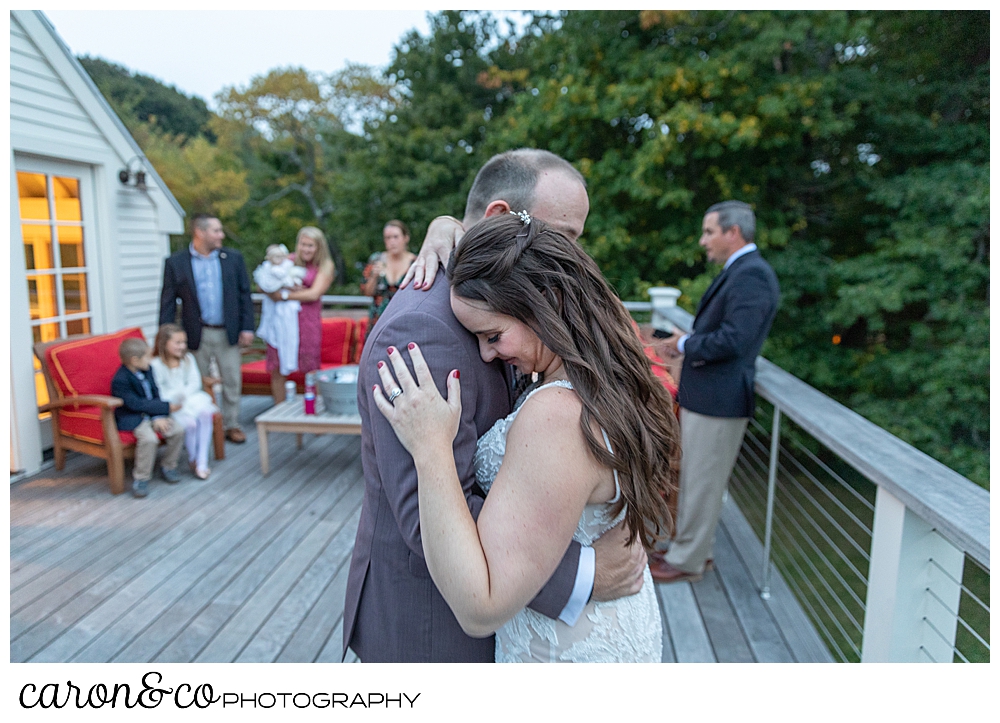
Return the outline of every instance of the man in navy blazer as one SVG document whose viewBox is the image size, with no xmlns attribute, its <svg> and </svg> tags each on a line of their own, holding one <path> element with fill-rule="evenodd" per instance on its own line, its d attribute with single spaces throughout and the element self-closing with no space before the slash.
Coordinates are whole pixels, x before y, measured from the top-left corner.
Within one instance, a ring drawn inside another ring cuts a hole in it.
<svg viewBox="0 0 1000 723">
<path fill-rule="evenodd" d="M 195 214 L 191 220 L 192 242 L 188 248 L 175 253 L 165 260 L 159 324 L 174 323 L 176 319 L 176 300 L 181 299 L 181 323 L 187 335 L 187 345 L 194 355 L 202 375 L 208 375 L 211 358 L 216 359 L 223 388 L 221 403 L 227 440 L 242 444 L 246 439 L 238 420 L 242 385 L 240 348 L 249 346 L 254 336 L 254 318 L 249 279 L 243 257 L 239 251 L 221 245 L 226 235 L 218 218 L 208 214 Z"/>
<path fill-rule="evenodd" d="M 754 382 L 755 362 L 774 320 L 780 298 L 776 274 L 754 245 L 755 217 L 750 205 L 737 201 L 727 201 L 710 206 L 704 217 L 700 241 L 709 261 L 722 264 L 724 268 L 701 297 L 691 333 L 666 339 L 660 354 L 674 357 L 684 354 L 678 396 L 681 413 L 682 454 L 675 535 L 665 555 L 656 553 L 650 556 L 651 573 L 658 582 L 697 581 L 712 558 L 712 547 L 724 493 L 755 405 Z"/>
</svg>

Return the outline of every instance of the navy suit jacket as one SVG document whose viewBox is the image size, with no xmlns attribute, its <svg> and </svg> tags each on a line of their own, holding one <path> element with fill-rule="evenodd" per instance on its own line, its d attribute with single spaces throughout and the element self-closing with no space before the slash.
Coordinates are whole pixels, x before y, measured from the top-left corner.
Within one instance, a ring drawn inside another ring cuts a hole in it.
<svg viewBox="0 0 1000 723">
<path fill-rule="evenodd" d="M 188 348 L 193 351 L 199 349 L 202 332 L 202 319 L 192 267 L 190 249 L 186 247 L 165 259 L 159 323 L 176 323 L 176 299 L 180 298 L 182 303 L 181 324 L 186 333 Z M 253 306 L 250 294 L 250 282 L 242 254 L 235 249 L 224 247 L 220 251 L 220 259 L 222 283 L 222 300 L 224 323 L 229 344 L 236 345 L 241 331 L 251 331 L 255 329 Z"/>
<path fill-rule="evenodd" d="M 691 335 L 685 342 L 683 363 L 678 395 L 680 407 L 708 416 L 739 418 L 752 416 L 755 408 L 754 380 L 755 362 L 773 322 L 779 302 L 778 277 L 756 249 L 738 258 L 712 282 L 699 303 Z"/>
<path fill-rule="evenodd" d="M 151 417 L 166 416 L 170 414 L 169 403 L 160 399 L 158 389 L 153 377 L 152 371 L 144 372 L 146 379 L 149 383 L 151 388 L 153 399 L 147 399 L 142 385 L 138 378 L 128 369 L 123 365 L 116 371 L 111 383 L 111 395 L 123 399 L 123 405 L 115 409 L 115 417 L 117 426 L 120 431 L 132 431 L 141 423 L 144 415 Z"/>
</svg>

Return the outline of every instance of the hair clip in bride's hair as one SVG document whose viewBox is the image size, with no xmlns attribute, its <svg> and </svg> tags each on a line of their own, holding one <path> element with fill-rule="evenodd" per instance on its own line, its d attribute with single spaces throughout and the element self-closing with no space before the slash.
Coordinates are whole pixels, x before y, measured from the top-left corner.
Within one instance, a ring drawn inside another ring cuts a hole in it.
<svg viewBox="0 0 1000 723">
<path fill-rule="evenodd" d="M 518 217 L 522 222 L 526 226 L 530 225 L 531 221 L 531 217 L 526 210 L 519 211 L 521 212 L 510 211 L 510 214 Z"/>
</svg>

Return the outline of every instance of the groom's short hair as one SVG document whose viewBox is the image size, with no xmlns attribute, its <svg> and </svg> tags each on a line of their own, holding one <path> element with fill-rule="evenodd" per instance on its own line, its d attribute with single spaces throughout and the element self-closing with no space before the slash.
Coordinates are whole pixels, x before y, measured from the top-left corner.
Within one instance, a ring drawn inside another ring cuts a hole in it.
<svg viewBox="0 0 1000 723">
<path fill-rule="evenodd" d="M 480 169 L 469 192 L 464 216 L 465 220 L 476 221 L 482 219 L 490 203 L 497 200 L 504 200 L 514 211 L 531 210 L 533 206 L 535 189 L 541 172 L 550 169 L 558 169 L 578 180 L 586 188 L 586 183 L 581 173 L 568 162 L 554 153 L 541 149 L 520 148 L 495 155 Z"/>
</svg>

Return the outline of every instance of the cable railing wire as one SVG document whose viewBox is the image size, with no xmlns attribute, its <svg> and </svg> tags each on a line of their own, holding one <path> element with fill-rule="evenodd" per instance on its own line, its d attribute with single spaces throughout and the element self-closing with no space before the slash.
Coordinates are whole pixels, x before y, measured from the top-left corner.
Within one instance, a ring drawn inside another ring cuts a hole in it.
<svg viewBox="0 0 1000 723">
<path fill-rule="evenodd" d="M 867 561 L 869 557 L 868 551 L 855 541 L 845 528 L 836 521 L 797 480 L 793 474 L 781 463 L 780 452 L 784 452 L 786 457 L 792 460 L 830 499 L 848 514 L 870 538 L 871 530 L 847 510 L 815 477 L 801 466 L 788 449 L 779 444 L 779 470 L 784 471 L 786 476 L 799 488 L 803 495 L 811 501 L 813 505 L 844 537 Z M 763 451 L 763 443 L 752 434 L 750 440 L 753 445 L 757 446 L 758 451 Z M 748 455 L 759 461 L 759 457 L 748 449 Z M 809 519 L 813 519 L 813 515 L 803 512 Z"/>
<path fill-rule="evenodd" d="M 956 647 L 952 643 L 950 639 L 945 635 L 925 616 L 921 620 L 954 652 L 952 653 L 955 654 L 962 658 L 963 662 L 968 663 L 969 661 L 967 657 Z"/>
<path fill-rule="evenodd" d="M 751 483 L 750 478 L 756 478 L 759 488 L 767 485 L 757 470 L 767 470 L 770 453 L 761 440 L 770 438 L 770 433 L 754 418 L 752 428 L 755 433 L 747 434 L 742 456 L 744 462 L 733 472 L 738 472 L 742 483 L 748 487 Z M 796 560 L 794 554 L 787 559 L 811 591 L 811 595 L 823 609 L 826 619 L 832 622 L 855 655 L 860 657 L 860 650 L 851 634 L 845 629 L 816 586 L 811 581 L 809 575 Z M 837 637 L 824 621 L 824 617 L 809 600 L 809 595 L 796 580 L 791 580 L 798 598 L 805 603 L 815 624 L 823 630 L 823 636 L 836 651 L 838 657 L 846 662 L 849 657 L 837 641 Z M 776 532 L 785 544 L 802 558 L 808 561 L 810 557 L 795 540 L 795 534 L 782 520 L 783 516 L 795 517 L 780 500 L 776 500 L 776 511 L 782 513 L 775 518 Z M 867 581 L 833 541 L 816 523 L 811 514 L 796 500 L 785 480 L 781 480 L 782 496 L 790 496 L 800 512 L 837 552 L 865 585 Z M 808 540 L 808 544 L 821 559 L 859 607 L 864 611 L 864 603 L 816 545 L 801 525 L 796 524 L 799 534 Z M 822 585 L 852 626 L 860 634 L 864 627 L 842 601 L 824 576 L 810 561 L 809 565 L 815 577 L 820 578 Z M 867 561 L 867 551 L 860 547 L 840 524 L 829 516 L 820 504 L 796 482 L 797 487 L 844 537 L 849 540 Z M 820 487 L 842 509 L 840 502 L 807 470 L 803 469 L 814 484 Z M 781 448 L 785 456 L 795 461 L 797 467 L 803 468 L 789 448 Z M 786 466 L 782 464 L 783 477 L 794 478 Z M 870 536 L 870 530 L 861 522 L 858 526 Z M 734 490 L 734 497 L 739 503 L 742 496 Z M 850 492 L 856 494 L 845 482 L 837 480 L 843 485 L 848 487 Z M 740 504 L 745 510 L 753 505 Z"/>
<path fill-rule="evenodd" d="M 840 475 L 831 468 L 798 440 L 793 435 L 791 438 L 792 443 L 801 449 L 812 461 L 823 469 L 828 474 L 836 480 L 864 506 L 871 512 L 874 513 L 874 504 L 861 494 Z"/>
<path fill-rule="evenodd" d="M 956 612 L 929 587 L 924 589 L 946 612 L 955 617 L 956 621 L 960 624 L 970 633 L 989 651 L 991 645 L 974 629 Z"/>
<path fill-rule="evenodd" d="M 855 602 L 863 608 L 864 604 L 846 581 L 829 561 L 827 557 L 822 553 L 816 545 L 812 543 L 812 538 L 800 526 L 799 529 L 803 537 L 808 539 L 813 548 L 826 563 L 831 572 L 837 577 L 839 581 L 844 587 L 852 598 L 854 598 Z M 815 523 L 805 510 L 800 507 L 802 514 L 807 517 L 824 537 L 824 538 L 838 553 L 844 561 L 847 564 L 854 570 L 864 584 L 867 584 L 867 581 L 846 557 L 834 543 Z M 785 509 L 780 501 L 776 501 L 776 509 L 780 506 Z M 836 598 L 839 596 L 830 589 L 830 593 Z M 803 557 L 808 557 L 803 551 Z M 850 614 L 845 608 L 845 613 Z M 839 529 L 843 532 L 842 528 Z"/>
<path fill-rule="evenodd" d="M 806 519 L 823 539 L 827 543 L 863 584 L 867 585 L 867 578 L 847 557 L 843 552 L 826 533 L 806 511 L 793 495 L 787 493 L 787 488 L 784 488 L 785 496 L 797 509 L 802 517 Z M 776 497 L 775 504 L 776 510 L 780 503 L 784 509 L 789 512 L 789 517 L 799 530 L 803 537 L 810 545 L 818 556 L 841 581 L 847 589 L 852 590 L 845 580 L 844 580 L 826 555 L 814 541 L 813 539 L 799 523 L 795 521 L 795 517 Z"/>
<path fill-rule="evenodd" d="M 837 654 L 843 662 L 848 662 L 848 657 L 837 642 L 837 638 L 833 635 L 824 623 L 824 619 L 832 621 L 841 632 L 842 639 L 846 641 L 860 659 L 860 649 L 854 642 L 851 636 L 845 631 L 831 611 L 809 577 L 798 563 L 794 556 L 789 556 L 787 560 L 789 565 L 798 572 L 798 577 L 792 576 L 786 578 L 786 583 L 796 591 L 798 600 L 809 608 L 811 620 L 819 626 L 827 642 L 835 648 Z M 819 614 L 810 601 L 810 597 L 804 591 L 798 581 L 800 579 L 812 591 L 812 599 L 816 600 L 823 608 L 826 613 L 826 617 Z M 775 533 L 779 531 L 776 524 Z"/>
<path fill-rule="evenodd" d="M 787 469 L 779 463 L 778 468 L 785 473 L 786 482 L 790 481 L 823 515 L 827 520 L 856 551 L 868 562 L 869 558 L 868 552 L 857 543 L 837 521 L 833 519 L 808 491 L 799 483 L 795 477 L 789 474 Z M 843 560 L 857 575 L 861 580 L 867 583 L 867 579 L 847 557 L 825 532 L 815 519 L 796 499 L 785 486 L 787 496 L 795 502 L 802 514 L 834 549 Z"/>
<path fill-rule="evenodd" d="M 788 538 L 795 546 L 802 557 L 808 564 L 815 576 L 827 591 L 833 600 L 859 631 L 863 631 L 863 626 L 852 614 L 843 602 L 841 598 L 832 588 L 825 575 L 820 572 L 813 563 L 812 557 L 806 554 L 799 544 L 795 536 L 791 533 L 782 521 L 780 526 L 786 531 Z M 856 604 L 864 611 L 865 603 L 854 593 L 841 576 L 834 570 L 825 556 L 816 546 L 812 539 L 808 537 L 792 518 L 792 523 L 798 527 L 800 534 L 811 547 L 816 554 L 834 573 L 844 587 L 855 600 Z M 779 525 L 779 521 L 776 515 L 775 522 L 775 530 Z"/>
<path fill-rule="evenodd" d="M 806 491 L 798 482 L 793 482 L 813 504 L 827 519 L 855 548 L 867 561 L 869 553 L 854 541 L 854 540 L 840 524 L 829 515 L 823 507 L 816 502 L 815 498 Z M 843 559 L 846 564 L 852 568 L 862 582 L 867 583 L 867 579 L 843 554 L 840 549 L 822 530 L 816 522 L 814 517 L 802 508 L 802 513 L 824 537 Z M 786 477 L 795 480 L 794 476 L 789 473 L 788 469 L 779 463 L 779 470 L 783 471 Z M 748 457 L 759 459 L 750 448 L 745 448 Z M 787 457 L 788 451 L 784 450 Z M 752 440 L 759 443 L 759 440 Z"/>
<path fill-rule="evenodd" d="M 792 460 L 802 473 L 808 477 L 827 497 L 863 531 L 870 537 L 872 533 L 870 527 L 861 520 L 840 500 L 809 470 L 786 448 L 782 447 L 788 457 Z M 847 482 L 826 467 L 826 470 L 842 488 L 859 497 L 863 501 L 867 503 Z M 873 513 L 875 508 L 869 502 L 866 508 Z M 803 449 L 806 453 L 810 452 L 793 439 L 793 442 Z"/>
<path fill-rule="evenodd" d="M 953 576 L 946 570 L 933 558 L 929 558 L 929 562 L 935 566 L 948 580 L 960 586 L 961 590 L 972 598 L 986 613 L 990 613 L 990 606 L 985 603 L 971 590 Z"/>
</svg>

